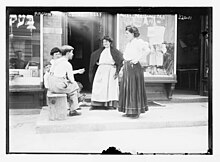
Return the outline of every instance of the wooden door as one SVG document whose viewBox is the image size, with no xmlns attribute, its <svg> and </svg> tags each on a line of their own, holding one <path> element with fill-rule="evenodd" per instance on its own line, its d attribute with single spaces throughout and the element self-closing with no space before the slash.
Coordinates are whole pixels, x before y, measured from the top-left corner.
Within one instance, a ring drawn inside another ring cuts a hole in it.
<svg viewBox="0 0 220 162">
<path fill-rule="evenodd" d="M 212 39 L 211 30 L 212 32 L 211 25 L 211 16 L 209 15 L 203 15 L 205 16 L 201 16 L 201 52 L 200 71 L 200 89 L 199 91 L 200 95 L 204 95 L 207 96 L 208 94 L 210 84 L 211 86 L 212 80 L 212 43 Z"/>
</svg>

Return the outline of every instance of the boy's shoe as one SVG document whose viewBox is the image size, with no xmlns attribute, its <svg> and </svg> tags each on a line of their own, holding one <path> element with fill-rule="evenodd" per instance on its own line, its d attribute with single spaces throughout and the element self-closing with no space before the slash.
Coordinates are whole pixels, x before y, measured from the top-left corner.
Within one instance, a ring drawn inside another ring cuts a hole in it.
<svg viewBox="0 0 220 162">
<path fill-rule="evenodd" d="M 97 107 L 93 106 L 91 106 L 89 110 L 97 110 Z"/>
<path fill-rule="evenodd" d="M 69 116 L 74 116 L 81 115 L 81 113 L 76 111 L 77 110 L 72 110 L 69 112 Z"/>
<path fill-rule="evenodd" d="M 75 109 L 77 110 L 81 110 L 80 106 L 79 108 Z M 70 111 L 70 107 L 69 109 L 66 110 Z"/>
</svg>

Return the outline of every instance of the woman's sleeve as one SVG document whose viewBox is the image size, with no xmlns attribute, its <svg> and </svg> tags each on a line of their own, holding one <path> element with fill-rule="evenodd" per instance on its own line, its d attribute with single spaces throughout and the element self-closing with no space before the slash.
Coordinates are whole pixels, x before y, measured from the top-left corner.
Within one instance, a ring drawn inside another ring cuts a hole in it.
<svg viewBox="0 0 220 162">
<path fill-rule="evenodd" d="M 137 46 L 139 52 L 140 53 L 136 56 L 135 61 L 140 61 L 143 57 L 148 55 L 150 52 L 150 48 L 148 42 L 146 42 L 140 39 Z"/>
<path fill-rule="evenodd" d="M 89 80 L 91 84 L 92 82 L 93 78 L 92 80 L 93 76 L 93 71 L 95 63 L 95 57 L 93 52 L 91 55 L 89 69 Z"/>
</svg>

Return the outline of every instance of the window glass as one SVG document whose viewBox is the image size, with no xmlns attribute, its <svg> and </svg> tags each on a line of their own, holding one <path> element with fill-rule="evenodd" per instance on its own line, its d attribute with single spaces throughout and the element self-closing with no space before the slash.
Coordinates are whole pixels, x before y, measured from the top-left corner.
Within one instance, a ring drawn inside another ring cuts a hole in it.
<svg viewBox="0 0 220 162">
<path fill-rule="evenodd" d="M 144 75 L 150 77 L 154 76 L 167 77 L 172 77 L 175 73 L 175 60 L 174 62 L 175 54 L 175 15 L 156 15 L 134 14 L 118 14 L 118 36 L 119 34 L 118 42 L 118 46 L 119 50 L 123 52 L 127 43 L 125 36 L 125 27 L 128 25 L 132 25 L 136 26 L 139 30 L 140 34 L 139 38 L 147 42 L 151 46 L 151 51 L 149 55 L 143 57 L 140 61 L 145 70 Z"/>
<path fill-rule="evenodd" d="M 9 54 L 9 72 L 10 80 L 12 80 L 16 77 L 40 77 L 40 16 L 26 15 L 18 15 L 12 14 L 10 15 L 9 16 Z"/>
</svg>

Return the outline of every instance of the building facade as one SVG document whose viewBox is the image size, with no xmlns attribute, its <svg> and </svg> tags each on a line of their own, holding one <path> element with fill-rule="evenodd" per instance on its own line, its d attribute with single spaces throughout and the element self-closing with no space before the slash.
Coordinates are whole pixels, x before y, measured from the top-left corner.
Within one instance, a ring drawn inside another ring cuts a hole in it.
<svg viewBox="0 0 220 162">
<path fill-rule="evenodd" d="M 43 83 L 44 66 L 51 59 L 50 50 L 54 47 L 59 47 L 65 44 L 70 45 L 74 47 L 74 58 L 70 61 L 74 69 L 85 68 L 86 70 L 83 75 L 76 75 L 75 79 L 83 84 L 83 91 L 91 92 L 91 84 L 88 77 L 90 58 L 91 53 L 100 47 L 102 36 L 107 35 L 113 38 L 115 47 L 122 51 L 126 42 L 124 38 L 124 30 L 125 26 L 130 24 L 138 27 L 141 34 L 141 39 L 150 43 L 153 52 L 148 56 L 143 58 L 141 62 L 144 68 L 146 90 L 149 100 L 168 100 L 172 99 L 172 94 L 174 90 L 189 90 L 201 95 L 208 95 L 211 86 L 212 58 L 212 8 L 206 8 L 118 8 L 67 8 L 18 8 L 8 7 L 6 20 L 7 33 L 6 31 L 7 41 L 6 45 L 7 70 L 8 84 L 7 82 L 9 108 L 40 108 L 46 104 L 45 89 Z"/>
</svg>

